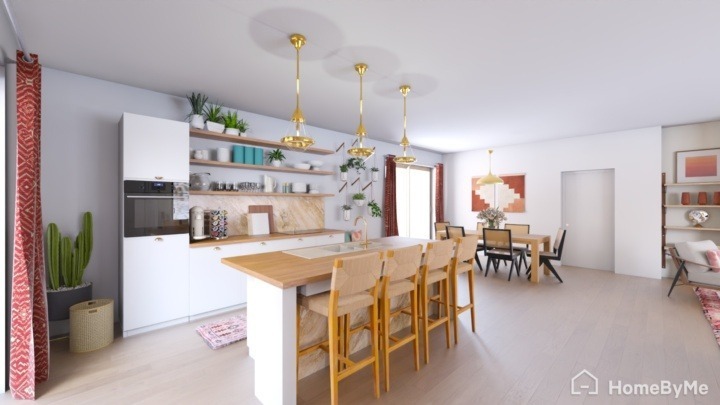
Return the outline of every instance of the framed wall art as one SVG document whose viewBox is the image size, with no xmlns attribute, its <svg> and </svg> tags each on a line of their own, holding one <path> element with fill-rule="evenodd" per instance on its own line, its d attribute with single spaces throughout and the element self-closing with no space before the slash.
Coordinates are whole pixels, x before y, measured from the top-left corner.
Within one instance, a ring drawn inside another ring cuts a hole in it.
<svg viewBox="0 0 720 405">
<path fill-rule="evenodd" d="M 472 184 L 471 188 L 472 192 L 472 211 L 476 212 L 491 207 L 496 207 L 507 213 L 512 213 L 525 212 L 525 174 L 512 174 L 510 175 L 498 175 L 505 183 L 494 185 L 480 185 L 475 183 L 482 177 L 472 177 Z"/>
<path fill-rule="evenodd" d="M 720 148 L 708 149 L 681 151 L 677 151 L 675 155 L 676 167 L 676 183 L 720 182 Z"/>
</svg>

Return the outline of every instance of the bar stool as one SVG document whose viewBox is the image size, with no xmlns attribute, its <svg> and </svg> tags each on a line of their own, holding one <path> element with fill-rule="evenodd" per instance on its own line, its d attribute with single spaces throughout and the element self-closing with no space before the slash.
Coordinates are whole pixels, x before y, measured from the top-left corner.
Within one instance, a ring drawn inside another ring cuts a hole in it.
<svg viewBox="0 0 720 405">
<path fill-rule="evenodd" d="M 380 280 L 383 263 L 383 252 L 374 252 L 367 254 L 335 259 L 332 276 L 330 291 L 310 296 L 301 296 L 300 304 L 310 310 L 328 318 L 328 341 L 302 349 L 298 348 L 298 357 L 318 348 L 328 351 L 329 359 L 331 394 L 331 404 L 338 404 L 338 386 L 340 381 L 369 365 L 373 365 L 374 389 L 375 398 L 380 395 L 379 377 L 378 328 L 378 299 Z M 371 339 L 371 355 L 356 361 L 350 359 L 349 341 L 350 313 L 363 308 L 368 308 Z"/>
<path fill-rule="evenodd" d="M 458 318 L 460 314 L 468 310 L 471 310 L 471 319 L 472 331 L 475 332 L 474 286 L 474 281 L 473 268 L 478 240 L 478 234 L 455 238 L 455 252 L 451 262 L 450 282 L 452 298 L 452 311 L 454 330 L 454 336 L 455 344 L 458 344 Z M 463 306 L 458 305 L 458 276 L 463 273 L 468 273 L 468 283 L 469 303 Z"/>
<path fill-rule="evenodd" d="M 419 315 L 422 319 L 424 339 L 424 355 L 425 363 L 429 364 L 429 331 L 444 324 L 445 326 L 447 348 L 450 348 L 450 333 L 449 320 L 450 308 L 449 282 L 450 263 L 453 253 L 454 242 L 451 238 L 442 241 L 428 242 L 424 262 L 421 266 L 419 280 L 421 309 Z M 430 320 L 429 305 L 433 302 L 437 304 L 437 318 Z M 438 284 L 438 293 L 429 297 L 428 288 L 434 284 Z M 441 305 L 445 313 L 441 316 Z"/>
<path fill-rule="evenodd" d="M 389 392 L 390 382 L 390 353 L 409 343 L 413 344 L 415 367 L 416 371 L 419 370 L 418 323 L 417 288 L 418 271 L 422 258 L 422 244 L 408 247 L 387 251 L 380 297 L 381 321 L 380 330 L 384 364 L 385 390 Z M 403 337 L 392 336 L 390 329 L 391 318 L 401 314 L 410 315 L 411 321 L 410 334 Z M 391 307 L 391 299 L 409 293 L 410 299 L 408 305 L 393 309 Z"/>
</svg>

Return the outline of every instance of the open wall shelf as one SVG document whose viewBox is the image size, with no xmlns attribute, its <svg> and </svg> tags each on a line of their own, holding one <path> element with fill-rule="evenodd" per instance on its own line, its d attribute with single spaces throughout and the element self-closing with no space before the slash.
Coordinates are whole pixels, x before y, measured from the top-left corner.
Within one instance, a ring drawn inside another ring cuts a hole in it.
<svg viewBox="0 0 720 405">
<path fill-rule="evenodd" d="M 190 131 L 190 137 L 227 142 L 248 145 L 273 148 L 285 150 L 291 150 L 283 144 L 279 142 L 255 138 L 217 133 L 209 131 L 191 128 Z M 299 152 L 321 155 L 328 155 L 336 153 L 332 150 L 311 147 L 306 150 Z"/>
</svg>

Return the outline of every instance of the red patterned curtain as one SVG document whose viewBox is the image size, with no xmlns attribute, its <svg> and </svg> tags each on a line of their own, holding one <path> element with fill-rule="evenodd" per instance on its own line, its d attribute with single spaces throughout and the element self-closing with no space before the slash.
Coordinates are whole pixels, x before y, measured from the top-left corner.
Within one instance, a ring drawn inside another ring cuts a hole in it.
<svg viewBox="0 0 720 405">
<path fill-rule="evenodd" d="M 387 155 L 385 159 L 384 198 L 384 214 L 383 219 L 385 236 L 398 236 L 397 210 L 396 189 L 396 165 L 394 160 L 395 156 L 393 155 Z"/>
<path fill-rule="evenodd" d="M 435 180 L 436 184 L 435 195 L 435 222 L 444 222 L 444 186 L 443 181 L 444 171 L 442 162 L 435 165 Z"/>
<path fill-rule="evenodd" d="M 43 239 L 40 185 L 41 87 L 41 67 L 36 54 L 30 54 L 31 62 L 24 61 L 24 53 L 18 50 L 16 87 L 17 107 L 17 165 L 14 228 L 14 241 L 10 330 L 10 361 L 9 380 L 12 396 L 16 399 L 35 399 L 35 384 L 47 380 L 49 368 L 49 346 L 43 251 Z"/>
</svg>

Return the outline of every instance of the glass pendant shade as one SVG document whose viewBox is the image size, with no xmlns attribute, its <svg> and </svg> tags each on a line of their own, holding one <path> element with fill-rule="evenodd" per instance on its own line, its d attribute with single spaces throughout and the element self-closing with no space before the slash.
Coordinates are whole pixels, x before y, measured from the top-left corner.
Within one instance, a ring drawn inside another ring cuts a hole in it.
<svg viewBox="0 0 720 405">
<path fill-rule="evenodd" d="M 411 89 L 409 85 L 402 85 L 399 89 L 403 97 L 403 137 L 400 143 L 403 149 L 403 154 L 394 158 L 395 163 L 408 164 L 413 164 L 416 160 L 406 134 L 407 120 L 406 107 L 407 95 Z M 410 154 L 408 154 L 408 149 L 410 149 Z"/>
<path fill-rule="evenodd" d="M 485 176 L 476 181 L 476 184 L 487 185 L 499 184 L 503 184 L 505 182 L 501 178 L 497 176 L 492 173 L 491 164 L 491 156 L 494 150 L 490 149 L 488 150 L 489 162 L 489 170 L 488 175 Z"/>
<path fill-rule="evenodd" d="M 357 141 L 357 146 L 348 149 L 348 154 L 354 157 L 362 158 L 364 160 L 372 156 L 374 152 L 374 148 L 363 147 L 363 141 L 366 136 L 366 131 L 363 122 L 363 76 L 369 66 L 363 63 L 359 63 L 354 66 L 356 71 L 359 75 L 360 79 L 360 121 L 356 131 Z"/>
<path fill-rule="evenodd" d="M 291 34 L 290 41 L 296 50 L 296 108 L 291 117 L 290 122 L 290 127 L 285 136 L 281 138 L 281 143 L 291 150 L 303 151 L 314 144 L 314 139 L 307 136 L 304 125 L 305 121 L 304 116 L 300 108 L 300 50 L 306 42 L 306 38 L 300 34 Z"/>
</svg>

